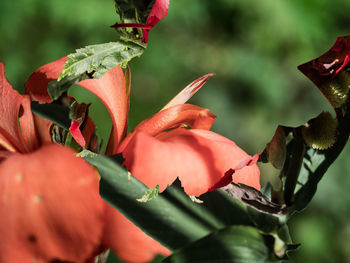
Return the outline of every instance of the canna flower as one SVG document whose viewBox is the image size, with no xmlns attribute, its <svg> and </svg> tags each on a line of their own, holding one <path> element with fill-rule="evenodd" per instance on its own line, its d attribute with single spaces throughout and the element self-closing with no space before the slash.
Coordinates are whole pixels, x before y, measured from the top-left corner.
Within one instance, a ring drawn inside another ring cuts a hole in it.
<svg viewBox="0 0 350 263">
<path fill-rule="evenodd" d="M 7 82 L 2 71 L 1 98 L 6 98 L 1 101 L 0 138 L 0 170 L 2 175 L 0 179 L 1 200 L 0 213 L 9 215 L 0 223 L 0 236 L 6 240 L 6 246 L 0 247 L 0 256 L 3 262 L 23 262 L 34 259 L 38 262 L 46 262 L 53 260 L 80 262 L 89 262 L 102 251 L 109 248 L 116 252 L 120 258 L 128 262 L 146 262 L 158 254 L 167 255 L 171 252 L 145 234 L 115 209 L 103 201 L 98 195 L 98 173 L 83 160 L 74 156 L 74 151 L 50 142 L 49 123 L 30 112 L 30 100 L 28 95 L 18 95 Z M 161 192 L 178 177 L 188 195 L 197 196 L 225 185 L 232 181 L 246 184 L 260 190 L 259 170 L 256 164 L 257 158 L 250 156 L 230 140 L 209 130 L 216 118 L 209 110 L 193 105 L 185 104 L 190 97 L 194 95 L 212 74 L 205 75 L 190 84 L 176 96 L 159 112 L 142 122 L 130 133 L 126 134 L 129 109 L 130 79 L 130 70 L 124 73 L 118 65 L 99 79 L 86 79 L 77 84 L 96 95 L 106 107 L 112 119 L 112 128 L 106 151 L 107 155 L 122 153 L 125 158 L 125 166 L 134 176 L 148 186 L 153 188 L 158 184 Z M 39 68 L 30 78 L 26 84 L 26 92 L 34 100 L 44 103 L 52 101 L 46 90 L 48 82 L 56 79 L 64 67 L 65 57 Z M 73 121 L 70 129 L 74 138 L 84 147 L 95 126 L 91 123 L 83 127 Z M 11 96 L 17 97 L 19 102 L 9 104 Z"/>
<path fill-rule="evenodd" d="M 158 184 L 161 193 L 166 187 L 174 182 L 178 177 L 181 182 L 185 192 L 190 196 L 197 196 L 228 184 L 232 181 L 246 184 L 260 190 L 259 175 L 259 170 L 256 165 L 257 158 L 250 157 L 232 141 L 220 135 L 209 130 L 216 118 L 208 109 L 204 109 L 194 105 L 184 104 L 176 104 L 177 100 L 183 97 L 181 93 L 171 103 L 158 113 L 140 123 L 124 140 L 117 151 L 122 153 L 125 159 L 125 165 L 132 175 L 153 189 Z M 230 180 L 224 179 L 224 174 L 232 168 L 236 171 Z M 222 180 L 226 180 L 226 184 L 221 184 Z M 242 162 L 247 164 L 242 166 Z"/>
<path fill-rule="evenodd" d="M 100 197 L 98 188 L 99 176 L 95 169 L 81 158 L 76 157 L 73 150 L 51 142 L 49 128 L 51 123 L 31 113 L 30 105 L 31 100 L 29 95 L 21 95 L 10 86 L 5 77 L 4 65 L 0 62 L 0 215 L 0 237 L 1 241 L 0 252 L 0 262 L 36 262 L 40 263 L 53 262 L 93 262 L 96 256 L 108 248 L 113 248 L 120 257 L 128 262 L 147 262 L 157 254 L 169 254 L 169 251 L 141 231 Z M 52 63 L 37 70 L 26 84 L 27 93 L 41 102 L 50 102 L 49 94 L 37 92 L 42 87 L 47 86 L 48 81 L 57 78 L 62 68 L 58 69 Z M 116 68 L 99 80 L 88 80 L 81 84 L 91 87 L 117 85 L 124 85 L 124 75 L 120 68 Z M 114 132 L 111 137 L 117 142 L 119 133 Z M 129 249 L 120 248 L 121 244 L 127 244 Z M 83 134 L 86 138 L 90 135 L 84 131 Z M 90 123 L 86 128 L 91 129 Z"/>
<path fill-rule="evenodd" d="M 132 23 L 120 24 L 117 23 L 110 27 L 117 28 L 130 27 L 143 29 L 143 33 L 142 42 L 146 43 L 148 42 L 149 32 L 155 25 L 167 15 L 168 8 L 169 6 L 169 0 L 155 0 L 155 2 L 146 20 L 146 21 L 145 25 Z"/>
<path fill-rule="evenodd" d="M 208 74 L 196 80 L 187 86 L 177 95 L 159 112 L 138 124 L 132 132 L 125 137 L 126 133 L 129 110 L 130 81 L 124 81 L 122 71 L 118 66 L 104 75 L 101 80 L 91 79 L 82 81 L 78 84 L 96 95 L 106 107 L 112 119 L 112 130 L 107 147 L 106 154 L 111 155 L 122 153 L 125 160 L 124 164 L 131 174 L 152 189 L 158 184 L 161 192 L 179 177 L 185 192 L 189 195 L 197 196 L 225 185 L 232 181 L 246 184 L 260 190 L 260 173 L 256 164 L 257 156 L 250 156 L 241 149 L 232 141 L 210 130 L 216 117 L 210 110 L 186 103 L 205 83 L 214 74 Z M 40 98 L 42 102 L 49 100 L 45 82 L 43 86 L 37 85 L 32 85 L 26 90 L 35 98 Z M 44 72 L 49 68 L 63 69 L 66 57 L 42 67 L 39 71 Z M 235 170 L 230 181 L 225 176 L 225 172 Z M 110 85 L 104 85 L 104 79 L 109 79 Z M 125 78 L 130 79 L 130 73 L 127 69 Z M 27 82 L 31 84 L 31 79 Z"/>
</svg>

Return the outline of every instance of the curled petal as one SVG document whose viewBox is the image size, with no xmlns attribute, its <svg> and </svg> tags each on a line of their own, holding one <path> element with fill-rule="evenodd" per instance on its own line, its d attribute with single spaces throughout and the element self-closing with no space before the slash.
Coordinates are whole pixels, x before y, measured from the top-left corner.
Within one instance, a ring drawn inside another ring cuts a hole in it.
<svg viewBox="0 0 350 263">
<path fill-rule="evenodd" d="M 147 19 L 146 24 L 147 25 L 154 26 L 167 15 L 167 13 L 169 5 L 169 0 L 156 0 Z"/>
<path fill-rule="evenodd" d="M 52 124 L 52 122 L 46 119 L 44 119 L 39 116 L 35 114 L 33 114 L 35 126 L 37 130 L 38 134 L 38 136 L 42 145 L 46 144 L 50 144 L 52 142 L 50 132 L 50 128 Z"/>
<path fill-rule="evenodd" d="M 25 83 L 26 94 L 31 94 L 32 98 L 40 103 L 48 103 L 52 101 L 52 100 L 47 91 L 47 87 L 49 82 L 53 80 L 56 80 L 63 69 L 65 65 L 65 63 L 68 59 L 68 57 L 63 57 L 55 61 L 47 64 L 37 69 L 30 77 L 26 84 Z"/>
<path fill-rule="evenodd" d="M 128 115 L 128 111 L 127 90 L 125 86 L 125 81 L 124 74 L 119 65 L 106 73 L 99 79 L 87 79 L 80 82 L 78 84 L 92 93 L 97 96 L 106 107 L 111 117 L 113 125 L 112 132 L 111 136 L 115 139 L 110 141 L 110 145 L 108 147 L 109 151 L 108 154 L 116 153 L 118 144 L 122 139 L 126 128 Z"/>
<path fill-rule="evenodd" d="M 69 130 L 72 135 L 72 136 L 75 140 L 81 147 L 85 148 L 86 143 L 83 135 L 79 127 L 80 126 L 80 122 L 75 120 L 74 119 L 71 123 L 70 129 Z"/>
<path fill-rule="evenodd" d="M 118 257 L 127 262 L 134 263 L 149 262 L 157 255 L 169 255 L 170 251 L 164 247 L 158 242 L 154 240 L 137 227 L 122 214 L 112 207 L 108 205 L 106 212 L 106 230 L 104 236 L 104 242 L 105 246 L 111 248 L 118 256 Z"/>
<path fill-rule="evenodd" d="M 154 26 L 167 15 L 167 13 L 169 5 L 169 0 L 156 0 L 146 21 L 146 25 L 150 25 L 152 27 Z M 142 41 L 146 43 L 148 42 L 149 30 L 144 30 L 143 38 Z"/>
<path fill-rule="evenodd" d="M 6 138 L 16 149 L 24 152 L 23 147 L 20 142 L 20 132 L 18 124 L 18 117 L 20 112 L 20 108 L 22 99 L 21 95 L 16 91 L 15 91 L 6 79 L 5 75 L 5 71 L 4 64 L 0 62 L 0 132 L 4 138 Z"/>
<path fill-rule="evenodd" d="M 172 129 L 183 126 L 184 125 L 199 129 L 210 129 L 216 117 L 210 110 L 193 105 L 189 104 L 179 104 L 168 108 L 157 113 L 151 117 L 143 121 L 135 127 L 134 131 L 128 135 L 122 143 L 118 151 L 121 152 L 133 137 L 134 137 L 136 133 L 141 132 L 154 136 L 165 130 Z"/>
<path fill-rule="evenodd" d="M 215 75 L 214 73 L 209 73 L 197 79 L 191 83 L 187 86 L 172 99 L 162 110 L 166 109 L 172 106 L 179 104 L 183 104 L 187 102 L 206 82 L 209 78 Z"/>
<path fill-rule="evenodd" d="M 52 262 L 56 261 L 73 262 L 85 262 L 100 252 L 103 229 L 103 218 L 105 210 L 105 202 L 99 197 L 98 186 L 98 176 L 94 169 L 82 159 L 74 156 L 74 152 L 62 146 L 52 144 L 42 147 L 38 151 L 28 154 L 13 154 L 0 164 L 0 214 L 5 216 L 0 217 L 0 262 Z"/>
<path fill-rule="evenodd" d="M 20 152 L 27 152 L 34 149 L 38 146 L 38 142 L 34 126 L 32 114 L 30 108 L 29 98 L 23 96 L 13 89 L 6 79 L 4 64 L 0 62 L 0 131 L 2 144 L 13 149 Z M 20 130 L 19 124 L 22 126 Z M 21 132 L 22 129 L 23 135 Z"/>
<path fill-rule="evenodd" d="M 113 124 L 111 138 L 113 138 L 108 145 L 108 154 L 115 154 L 119 143 L 125 134 L 127 128 L 128 108 L 128 93 L 130 90 L 130 72 L 128 69 L 126 75 L 129 81 L 125 82 L 124 74 L 119 65 L 106 73 L 99 79 L 87 79 L 79 82 L 76 84 L 86 89 L 98 97 L 107 109 L 111 117 Z M 41 67 L 33 73 L 26 84 L 26 93 L 31 94 L 32 98 L 42 103 L 47 103 L 52 101 L 47 91 L 47 86 L 50 81 L 57 79 L 64 67 L 64 63 L 68 60 L 67 56 L 62 58 Z"/>
<path fill-rule="evenodd" d="M 188 130 L 180 128 L 168 132 L 164 132 L 155 137 L 139 131 L 125 148 L 122 155 L 126 158 L 125 163 L 128 170 L 138 179 L 144 183 L 149 187 L 153 188 L 158 184 L 161 192 L 178 177 L 180 180 L 185 191 L 188 195 L 198 196 L 206 192 L 224 177 L 226 171 L 251 157 L 241 149 L 233 142 L 226 138 L 211 131 L 195 129 Z M 233 180 L 247 184 L 253 187 L 260 188 L 257 184 L 260 175 L 258 167 L 254 164 L 236 171 Z"/>
</svg>

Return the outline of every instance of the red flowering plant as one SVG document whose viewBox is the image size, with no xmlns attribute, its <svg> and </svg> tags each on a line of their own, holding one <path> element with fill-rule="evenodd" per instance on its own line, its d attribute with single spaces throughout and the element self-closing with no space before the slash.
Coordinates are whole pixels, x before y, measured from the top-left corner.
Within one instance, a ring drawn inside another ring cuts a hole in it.
<svg viewBox="0 0 350 263">
<path fill-rule="evenodd" d="M 0 222 L 0 262 L 101 262 L 110 249 L 126 262 L 147 262 L 158 254 L 165 256 L 164 262 L 242 261 L 251 262 L 278 262 L 288 259 L 287 252 L 297 247 L 289 235 L 287 221 L 296 211 L 303 210 L 315 194 L 319 182 L 329 167 L 341 152 L 349 136 L 349 37 L 343 37 L 324 55 L 299 67 L 319 88 L 336 110 L 335 118 L 329 113 L 322 113 L 305 124 L 297 127 L 279 126 L 274 135 L 261 154 L 249 155 L 232 141 L 210 130 L 216 117 L 210 110 L 186 103 L 214 74 L 204 75 L 187 86 L 157 113 L 140 123 L 127 135 L 131 81 L 131 70 L 127 65 L 130 60 L 142 54 L 146 47 L 150 29 L 166 16 L 170 1 L 115 0 L 120 19 L 115 26 L 119 34 L 119 41 L 85 47 L 69 55 L 41 67 L 33 73 L 26 84 L 25 96 L 17 93 L 6 80 L 4 66 L 0 64 L 0 210 L 2 216 Z M 89 104 L 79 103 L 66 93 L 74 83 L 97 96 L 107 109 L 112 121 L 112 129 L 104 153 L 93 122 L 89 116 Z M 279 172 L 280 188 L 275 190 L 269 183 L 261 189 L 258 161 L 271 163 Z"/>
<path fill-rule="evenodd" d="M 1 160 L 0 165 L 1 174 L 0 185 L 2 198 L 0 207 L 1 215 L 7 215 L 1 218 L 0 231 L 3 244 L 0 249 L 0 256 L 1 262 L 48 262 L 56 260 L 74 262 L 92 262 L 97 255 L 108 248 L 112 248 L 121 258 L 130 262 L 140 262 L 151 259 L 156 253 L 167 254 L 167 250 L 143 233 L 114 209 L 101 199 L 98 193 L 99 174 L 82 159 L 75 156 L 74 151 L 57 143 L 57 137 L 64 136 L 58 126 L 33 114 L 30 109 L 30 95 L 19 95 L 5 79 L 3 63 L 0 67 L 1 82 L 0 89 L 1 94 L 0 151 Z M 31 96 L 42 102 L 49 100 L 45 93 L 36 93 L 41 86 L 44 88 L 50 78 L 57 78 L 60 71 L 50 65 L 46 65 L 35 72 L 26 84 L 27 91 Z M 87 88 L 92 87 L 118 85 L 124 86 L 124 76 L 122 71 L 117 68 L 98 80 L 86 80 L 78 84 Z M 82 135 L 89 139 L 92 135 L 93 124 L 89 119 Z M 138 251 L 133 249 L 134 243 L 138 244 Z"/>
</svg>

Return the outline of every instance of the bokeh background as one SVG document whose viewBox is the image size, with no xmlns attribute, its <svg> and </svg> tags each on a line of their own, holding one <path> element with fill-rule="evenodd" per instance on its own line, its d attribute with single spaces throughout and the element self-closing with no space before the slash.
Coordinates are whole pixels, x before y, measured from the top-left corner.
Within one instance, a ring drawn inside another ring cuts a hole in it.
<svg viewBox="0 0 350 263">
<path fill-rule="evenodd" d="M 132 61 L 132 86 L 130 122 L 130 130 L 139 122 L 157 112 L 179 91 L 193 80 L 204 74 L 211 72 L 217 73 L 190 102 L 211 109 L 217 117 L 213 130 L 233 140 L 250 154 L 260 152 L 271 138 L 278 124 L 293 126 L 302 124 L 322 111 L 331 109 L 320 93 L 296 68 L 300 64 L 319 56 L 331 47 L 337 36 L 350 34 L 350 1 L 346 0 L 215 0 L 171 0 L 168 16 L 151 31 L 148 47 L 142 58 Z M 113 0 L 15 0 L 0 0 L 0 61 L 5 62 L 7 77 L 16 89 L 23 91 L 24 83 L 36 68 L 72 52 L 78 47 L 112 41 L 117 38 L 115 31 L 108 27 L 117 21 Z M 334 164 L 321 182 L 316 196 L 310 206 L 301 214 L 295 215 L 290 224 L 293 240 L 302 244 L 299 250 L 291 255 L 291 262 L 350 262 L 350 164 L 349 160 L 350 149 L 348 145 L 341 156 Z M 111 124 L 106 111 L 96 99 L 81 89 L 75 88 L 72 92 L 84 101 L 93 102 L 92 114 L 98 125 L 98 132 L 102 137 L 108 135 Z M 269 167 L 262 166 L 263 183 L 272 176 Z"/>
</svg>

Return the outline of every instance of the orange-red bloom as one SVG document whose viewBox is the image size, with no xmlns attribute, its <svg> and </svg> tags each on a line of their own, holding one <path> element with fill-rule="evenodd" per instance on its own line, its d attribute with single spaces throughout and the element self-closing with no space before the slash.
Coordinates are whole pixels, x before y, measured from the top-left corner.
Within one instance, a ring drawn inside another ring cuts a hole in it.
<svg viewBox="0 0 350 263">
<path fill-rule="evenodd" d="M 182 183 L 187 194 L 198 196 L 210 190 L 216 185 L 221 186 L 220 182 L 228 170 L 232 169 L 236 171 L 232 176 L 233 182 L 241 182 L 260 190 L 259 177 L 260 173 L 256 165 L 256 158 L 251 157 L 230 140 L 216 133 L 209 131 L 216 117 L 210 110 L 186 103 L 204 84 L 213 74 L 208 74 L 194 81 L 185 88 L 176 96 L 159 112 L 142 122 L 125 138 L 129 108 L 128 100 L 130 91 L 130 81 L 124 81 L 124 76 L 119 66 L 104 75 L 100 80 L 90 79 L 82 81 L 78 84 L 93 93 L 101 100 L 108 110 L 112 118 L 113 126 L 107 150 L 107 154 L 123 153 L 127 169 L 138 179 L 153 189 L 158 184 L 161 192 L 178 177 Z M 64 58 L 44 66 L 45 69 L 56 68 L 64 68 Z M 43 94 L 46 90 L 46 84 L 39 88 L 37 84 L 35 90 L 28 88 L 27 92 Z M 130 72 L 127 70 L 126 77 L 130 79 Z M 190 130 L 182 127 L 190 127 Z M 242 166 L 242 162 L 247 164 Z"/>
<path fill-rule="evenodd" d="M 93 262 L 94 257 L 107 248 L 111 248 L 125 260 L 129 262 L 147 262 L 157 254 L 166 254 L 170 252 L 144 233 L 125 218 L 115 209 L 103 201 L 99 195 L 98 186 L 99 177 L 96 171 L 82 159 L 75 156 L 72 150 L 50 142 L 49 122 L 33 115 L 30 109 L 30 99 L 28 95 L 21 95 L 16 92 L 7 81 L 4 74 L 4 65 L 0 62 L 0 211 L 1 215 L 0 222 L 0 262 L 52 262 L 56 260 L 66 262 Z M 57 61 L 62 67 L 57 67 L 55 63 L 46 65 L 34 73 L 26 85 L 27 93 L 41 102 L 49 102 L 50 99 L 46 91 L 47 82 L 57 78 L 62 69 L 65 58 Z M 88 89 L 93 89 L 93 93 L 103 92 L 102 87 L 108 86 L 115 91 L 108 94 L 114 99 L 119 96 L 118 91 L 122 91 L 124 87 L 124 75 L 120 68 L 115 68 L 99 80 L 87 80 L 79 84 Z M 110 108 L 111 114 L 118 115 L 122 108 L 125 112 L 126 107 L 121 100 L 114 108 Z M 112 151 L 120 136 L 115 128 L 110 138 L 114 138 L 110 144 Z M 120 118 L 113 123 L 127 122 Z M 137 244 L 137 250 L 132 248 Z M 117 85 L 122 85 L 121 90 Z"/>
<path fill-rule="evenodd" d="M 168 250 L 142 232 L 122 215 L 104 202 L 98 195 L 98 180 L 96 172 L 83 160 L 75 157 L 72 151 L 61 146 L 50 144 L 48 122 L 30 113 L 30 100 L 28 95 L 20 96 L 5 80 L 3 66 L 1 63 L 0 80 L 0 161 L 0 186 L 1 194 L 0 213 L 9 215 L 0 220 L 0 238 L 6 239 L 7 246 L 0 246 L 0 254 L 5 262 L 14 262 L 9 257 L 16 257 L 15 253 L 23 254 L 19 261 L 35 258 L 39 262 L 46 262 L 54 259 L 81 262 L 90 260 L 105 248 L 111 248 L 123 259 L 130 262 L 143 262 L 149 260 L 156 254 L 169 254 Z M 130 134 L 126 136 L 127 123 L 129 110 L 130 74 L 128 69 L 125 74 L 119 66 L 107 72 L 101 79 L 87 79 L 77 84 L 96 95 L 106 107 L 111 117 L 113 125 L 106 152 L 109 155 L 123 152 L 127 169 L 137 178 L 151 188 L 159 185 L 161 192 L 178 177 L 187 194 L 197 196 L 231 181 L 244 183 L 260 190 L 259 171 L 256 165 L 256 158 L 251 157 L 230 140 L 209 130 L 216 117 L 207 109 L 185 103 L 206 81 L 212 74 L 206 75 L 190 84 L 165 106 L 162 110 L 138 125 Z M 48 82 L 57 78 L 62 69 L 67 58 L 63 58 L 37 69 L 26 84 L 26 93 L 41 103 L 51 101 L 47 91 Z M 91 126 L 80 131 L 84 137 L 91 135 Z M 79 125 L 72 123 L 71 130 L 77 131 Z M 84 146 L 84 141 L 80 136 L 77 140 Z M 227 172 L 231 172 L 232 177 L 227 177 Z M 73 132 L 74 137 L 81 135 Z"/>
</svg>

